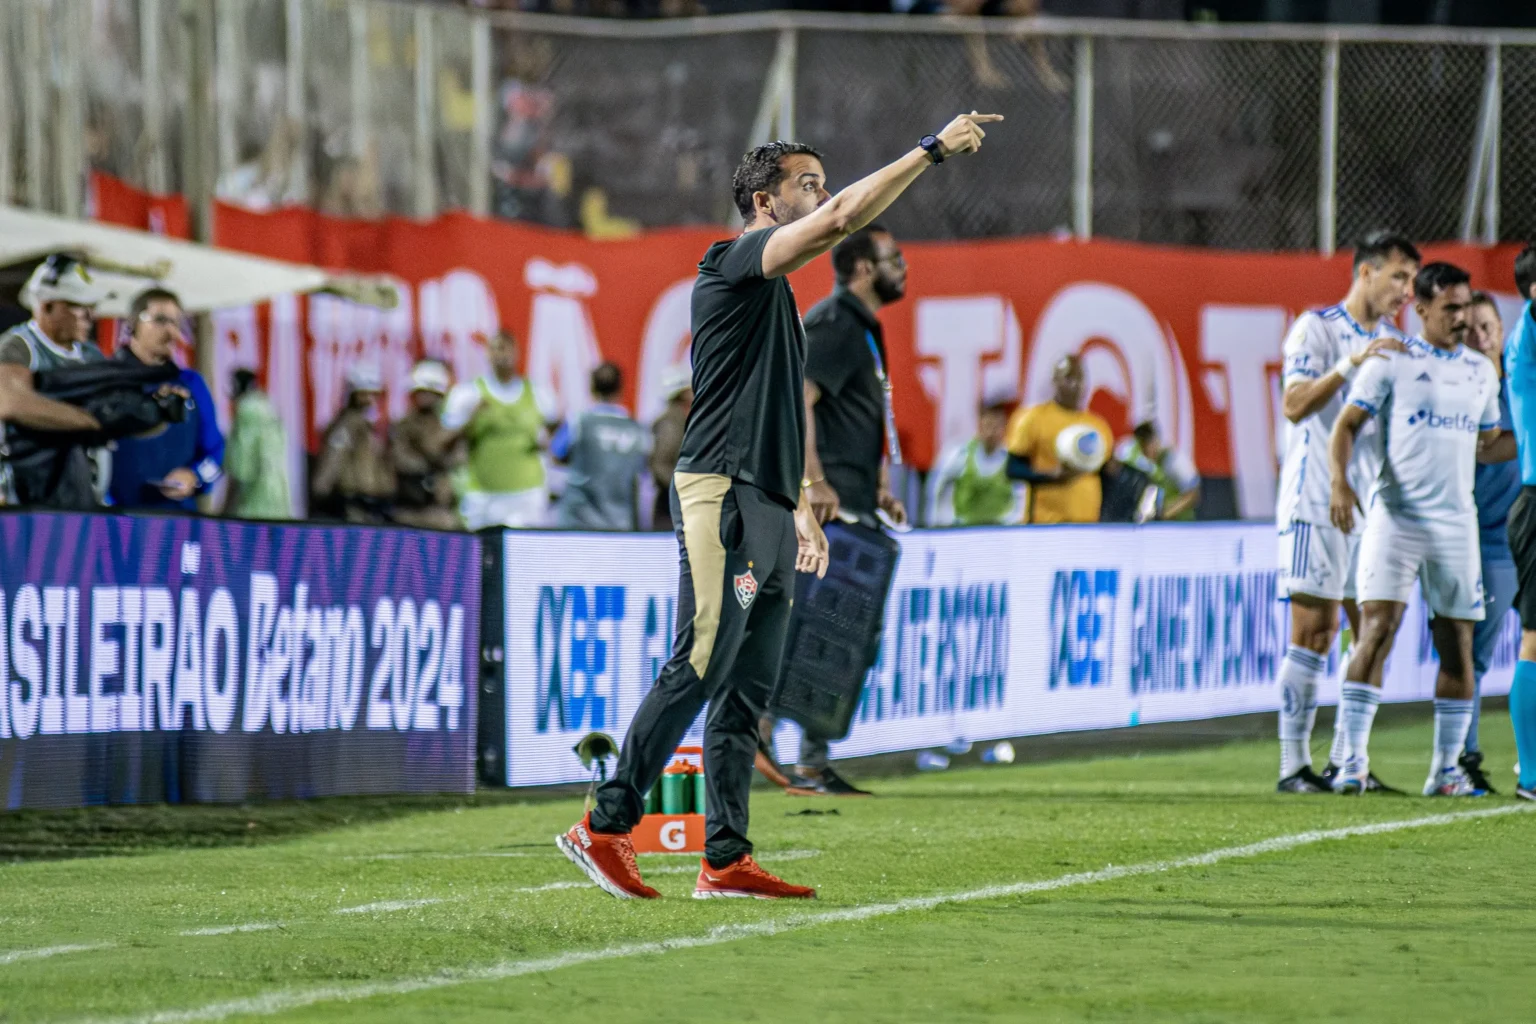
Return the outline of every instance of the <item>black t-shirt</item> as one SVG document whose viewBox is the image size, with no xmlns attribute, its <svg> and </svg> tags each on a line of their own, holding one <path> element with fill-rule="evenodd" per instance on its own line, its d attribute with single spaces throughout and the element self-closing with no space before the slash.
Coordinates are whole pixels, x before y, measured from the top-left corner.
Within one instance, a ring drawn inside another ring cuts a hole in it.
<svg viewBox="0 0 1536 1024">
<path fill-rule="evenodd" d="M 804 392 L 805 337 L 791 287 L 785 278 L 764 278 L 761 253 L 775 228 L 750 231 L 733 241 L 714 243 L 701 261 L 692 294 L 692 378 L 694 397 L 677 464 L 677 471 L 721 474 L 752 484 L 793 507 L 797 503 L 804 470 Z"/>
<path fill-rule="evenodd" d="M 809 311 L 804 323 L 807 340 L 806 375 L 822 392 L 814 407 L 817 449 L 828 482 L 839 495 L 840 504 L 854 514 L 874 515 L 885 439 L 884 391 L 877 376 L 875 359 L 869 347 L 872 338 L 884 366 L 886 357 L 881 325 L 860 299 L 840 287 Z"/>
</svg>

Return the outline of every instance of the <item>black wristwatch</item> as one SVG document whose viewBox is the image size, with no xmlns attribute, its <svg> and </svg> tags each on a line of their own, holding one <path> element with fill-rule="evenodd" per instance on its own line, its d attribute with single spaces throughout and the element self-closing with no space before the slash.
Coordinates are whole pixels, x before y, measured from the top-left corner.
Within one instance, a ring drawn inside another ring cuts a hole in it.
<svg viewBox="0 0 1536 1024">
<path fill-rule="evenodd" d="M 938 164 L 944 162 L 944 157 L 939 139 L 935 136 L 930 134 L 922 137 L 919 142 L 919 146 L 928 154 L 932 164 Z"/>
</svg>

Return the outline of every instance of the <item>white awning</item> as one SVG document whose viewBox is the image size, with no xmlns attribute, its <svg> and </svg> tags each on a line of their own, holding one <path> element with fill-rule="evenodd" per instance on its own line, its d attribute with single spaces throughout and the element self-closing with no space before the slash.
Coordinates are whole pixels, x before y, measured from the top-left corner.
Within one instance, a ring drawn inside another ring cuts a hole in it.
<svg viewBox="0 0 1536 1024">
<path fill-rule="evenodd" d="M 398 295 L 388 281 L 353 275 L 334 275 L 314 266 L 280 261 L 97 222 L 81 221 L 0 204 L 0 267 L 43 258 L 54 253 L 83 254 L 95 280 L 113 294 L 95 308 L 99 317 L 125 316 L 134 297 L 152 284 L 159 284 L 177 293 L 188 312 L 205 312 L 213 309 L 249 305 L 278 295 L 327 291 L 386 309 L 398 304 Z"/>
</svg>

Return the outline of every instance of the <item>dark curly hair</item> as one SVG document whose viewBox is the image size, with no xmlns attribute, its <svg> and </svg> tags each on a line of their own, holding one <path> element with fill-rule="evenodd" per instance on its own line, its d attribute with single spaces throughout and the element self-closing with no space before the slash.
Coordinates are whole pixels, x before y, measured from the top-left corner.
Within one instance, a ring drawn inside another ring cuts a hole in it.
<svg viewBox="0 0 1536 1024">
<path fill-rule="evenodd" d="M 733 200 L 743 219 L 750 224 L 754 216 L 753 195 L 757 192 L 773 192 L 785 177 L 781 161 L 788 156 L 802 154 L 822 160 L 822 154 L 811 146 L 801 143 L 774 141 L 755 147 L 744 155 L 732 177 Z"/>
</svg>

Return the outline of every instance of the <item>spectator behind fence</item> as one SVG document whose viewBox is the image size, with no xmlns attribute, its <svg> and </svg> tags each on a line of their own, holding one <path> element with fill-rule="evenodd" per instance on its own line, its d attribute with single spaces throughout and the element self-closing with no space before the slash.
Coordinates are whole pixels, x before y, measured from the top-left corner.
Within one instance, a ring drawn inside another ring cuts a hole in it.
<svg viewBox="0 0 1536 1024">
<path fill-rule="evenodd" d="M 928 524 L 936 527 L 1017 524 L 1022 518 L 1024 487 L 1010 479 L 1007 473 L 1008 452 L 1004 442 L 1010 411 L 1009 403 L 999 401 L 986 403 L 979 411 L 978 431 L 975 437 L 950 449 L 940 460 L 930 482 Z"/>
<path fill-rule="evenodd" d="M 461 523 L 456 507 L 451 474 L 463 460 L 459 435 L 445 427 L 441 420 L 441 408 L 450 385 L 448 368 L 436 360 L 423 360 L 414 366 L 411 377 L 411 411 L 393 425 L 390 442 L 390 454 L 396 478 L 394 520 L 402 525 L 447 530 L 460 529 Z"/>
<path fill-rule="evenodd" d="M 249 519 L 281 520 L 293 518 L 285 429 L 270 398 L 258 386 L 255 372 L 243 368 L 235 371 L 232 380 L 234 411 L 232 427 L 225 451 L 226 495 L 224 509 L 227 516 Z"/>
<path fill-rule="evenodd" d="M 664 384 L 667 407 L 652 425 L 652 442 L 649 466 L 656 488 L 652 525 L 657 531 L 671 531 L 673 527 L 670 510 L 670 488 L 679 456 L 686 423 L 692 404 L 691 370 L 687 367 L 678 367 L 669 372 Z"/>
<path fill-rule="evenodd" d="M 357 363 L 347 370 L 348 392 L 345 405 L 325 431 L 312 486 L 312 507 L 325 516 L 360 523 L 382 523 L 387 521 L 395 490 L 395 483 L 385 444 L 377 427 L 382 386 L 380 371 L 375 364 Z"/>
<path fill-rule="evenodd" d="M 125 509 L 169 509 L 196 510 L 196 498 L 221 478 L 226 443 L 217 423 L 214 404 L 206 383 L 196 370 L 181 368 L 177 383 L 188 393 L 185 418 L 148 434 L 123 438 L 116 442 L 108 494 L 112 505 Z M 184 342 L 182 305 L 174 292 L 153 287 L 140 294 L 132 304 L 129 318 L 130 338 L 113 359 L 131 366 L 164 366 L 170 364 L 176 346 Z"/>
<path fill-rule="evenodd" d="M 1159 519 L 1193 521 L 1201 494 L 1201 477 L 1192 462 L 1181 452 L 1164 444 L 1155 421 L 1148 419 L 1137 425 L 1131 437 L 1125 438 L 1117 448 L 1116 459 L 1145 473 L 1163 493 L 1163 504 Z"/>
<path fill-rule="evenodd" d="M 87 339 L 91 309 L 104 295 L 82 264 L 68 256 L 54 255 L 41 262 L 29 279 L 21 297 L 34 313 L 31 319 L 0 336 L 0 420 L 39 431 L 67 433 L 96 430 L 98 421 L 83 409 L 42 396 L 34 387 L 35 373 L 104 360 L 101 351 Z M 77 445 L 62 458 L 62 469 L 47 496 L 18 493 L 10 465 L 0 466 L 0 504 L 45 502 L 52 507 L 86 509 L 97 506 L 102 494 L 96 485 L 102 456 L 96 458 Z"/>
<path fill-rule="evenodd" d="M 617 402 L 622 390 L 622 373 L 616 365 L 607 361 L 592 371 L 591 392 L 597 403 L 562 426 L 551 443 L 551 455 L 569 466 L 568 481 L 556 512 L 556 525 L 563 529 L 630 531 L 638 530 L 638 487 L 640 475 L 645 471 L 652 438 Z"/>
<path fill-rule="evenodd" d="M 463 436 L 468 446 L 468 486 L 460 509 L 469 530 L 498 526 L 513 528 L 541 527 L 547 524 L 549 502 L 543 458 L 547 424 L 553 419 L 553 403 L 517 372 L 519 357 L 517 341 L 509 332 L 499 331 L 487 344 L 492 373 L 454 387 L 444 405 L 443 422 L 447 429 Z"/>
</svg>

